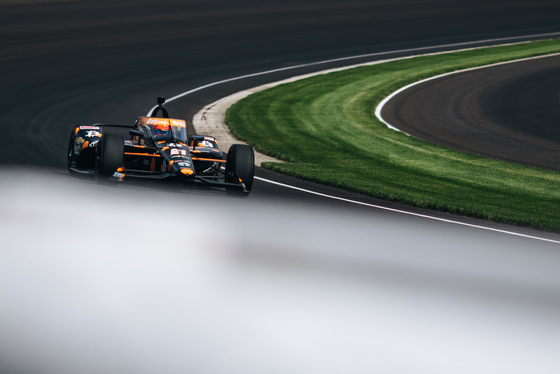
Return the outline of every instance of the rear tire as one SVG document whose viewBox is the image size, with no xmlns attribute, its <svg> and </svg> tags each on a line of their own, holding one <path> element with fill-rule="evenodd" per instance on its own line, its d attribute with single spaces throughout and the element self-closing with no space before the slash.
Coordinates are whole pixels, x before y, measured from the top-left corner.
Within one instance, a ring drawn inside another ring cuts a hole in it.
<svg viewBox="0 0 560 374">
<path fill-rule="evenodd" d="M 235 144 L 230 147 L 227 156 L 225 179 L 226 183 L 233 183 L 238 185 L 236 186 L 226 186 L 226 190 L 228 194 L 239 196 L 246 196 L 251 192 L 254 176 L 254 152 L 252 147 L 245 145 Z"/>
<path fill-rule="evenodd" d="M 76 131 L 77 127 L 74 127 L 70 133 L 68 149 L 67 154 L 67 165 L 68 171 L 70 175 L 75 175 L 79 174 L 71 169 L 74 156 L 74 150 L 76 135 Z"/>
<path fill-rule="evenodd" d="M 119 167 L 123 166 L 124 144 L 124 138 L 121 136 L 113 134 L 104 134 L 97 148 L 96 167 L 95 165 L 96 173 L 96 179 L 101 182 L 107 181 L 115 173 Z"/>
</svg>

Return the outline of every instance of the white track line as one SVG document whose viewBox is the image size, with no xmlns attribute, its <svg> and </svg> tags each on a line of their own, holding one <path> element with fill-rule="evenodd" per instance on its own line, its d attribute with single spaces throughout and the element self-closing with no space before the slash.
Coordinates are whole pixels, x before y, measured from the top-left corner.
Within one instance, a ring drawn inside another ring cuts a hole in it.
<svg viewBox="0 0 560 374">
<path fill-rule="evenodd" d="M 376 108 L 375 113 L 376 117 L 388 127 L 396 131 L 398 131 L 408 135 L 410 135 L 385 121 L 381 114 L 384 107 L 389 101 L 399 94 L 415 86 L 422 84 L 426 82 L 461 73 L 466 72 L 479 70 L 496 66 L 498 66 L 539 59 L 556 56 L 560 56 L 560 53 L 552 53 L 552 54 L 537 56 L 502 62 L 469 68 L 446 73 L 431 77 L 415 82 L 403 87 L 392 93 L 380 102 Z"/>
<path fill-rule="evenodd" d="M 459 221 L 441 218 L 437 217 L 388 207 L 374 204 L 367 203 L 326 194 L 278 182 L 255 176 L 255 179 L 282 187 L 291 189 L 310 194 L 322 197 L 345 202 L 357 205 L 365 206 L 377 209 L 408 215 L 447 223 L 499 233 L 536 240 L 558 244 L 560 244 L 560 241 L 520 233 L 516 232 L 479 225 L 471 224 Z"/>
<path fill-rule="evenodd" d="M 166 102 L 171 102 L 191 94 L 208 88 L 227 83 L 248 78 L 254 77 L 306 67 L 316 66 L 331 63 L 363 58 L 370 58 L 399 53 L 405 53 L 420 52 L 428 50 L 466 47 L 489 43 L 503 43 L 519 41 L 536 38 L 559 37 L 560 33 L 545 33 L 543 34 L 538 34 L 521 37 L 514 37 L 490 39 L 472 42 L 467 42 L 444 44 L 440 45 L 405 49 L 352 56 L 326 60 L 310 63 L 291 66 L 244 75 L 210 83 L 193 89 L 167 99 Z M 147 113 L 151 113 L 155 106 Z"/>
<path fill-rule="evenodd" d="M 424 47 L 405 49 L 353 56 L 327 60 L 311 63 L 297 65 L 244 75 L 210 83 L 187 91 L 166 100 L 166 102 L 170 102 L 191 94 L 208 88 L 243 79 L 306 67 L 322 65 L 334 62 L 338 62 L 362 58 L 369 58 L 398 53 L 410 53 L 442 48 L 454 48 L 472 46 L 489 43 L 512 42 L 523 40 L 530 38 L 543 38 L 560 36 L 560 33 L 549 33 L 545 34 L 539 34 L 522 37 L 491 39 L 473 42 L 454 43 L 435 46 Z M 560 241 L 535 236 L 527 235 L 511 231 L 497 229 L 479 225 L 470 224 L 458 221 L 444 219 L 433 216 L 415 213 L 407 211 L 357 201 L 320 193 L 285 184 L 259 177 L 255 177 L 255 179 L 268 183 L 323 197 L 355 204 L 412 216 L 474 228 L 530 239 L 553 243 L 560 244 Z M 155 106 L 147 113 L 151 113 L 156 106 Z M 408 56 L 403 58 L 409 58 L 414 56 Z"/>
</svg>

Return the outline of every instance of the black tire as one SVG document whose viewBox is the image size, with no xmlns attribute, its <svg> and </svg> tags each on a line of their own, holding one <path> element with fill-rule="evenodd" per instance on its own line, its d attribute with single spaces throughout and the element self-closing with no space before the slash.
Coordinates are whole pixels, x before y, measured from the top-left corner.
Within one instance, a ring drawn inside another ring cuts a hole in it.
<svg viewBox="0 0 560 374">
<path fill-rule="evenodd" d="M 107 181 L 117 170 L 117 169 L 123 165 L 124 145 L 124 138 L 121 136 L 113 134 L 104 134 L 97 148 L 96 167 L 95 165 L 96 173 L 96 179 L 101 182 Z"/>
<path fill-rule="evenodd" d="M 71 131 L 69 139 L 69 142 L 67 154 L 67 167 L 70 175 L 74 175 L 78 174 L 78 173 L 71 170 L 72 163 L 74 155 L 74 147 L 76 131 L 76 127 L 74 127 Z"/>
<path fill-rule="evenodd" d="M 237 186 L 226 186 L 226 191 L 230 194 L 240 196 L 247 196 L 250 192 L 252 188 L 254 176 L 254 152 L 252 147 L 245 145 L 235 144 L 230 147 L 227 155 L 226 164 L 225 181 L 228 183 L 233 183 Z"/>
</svg>

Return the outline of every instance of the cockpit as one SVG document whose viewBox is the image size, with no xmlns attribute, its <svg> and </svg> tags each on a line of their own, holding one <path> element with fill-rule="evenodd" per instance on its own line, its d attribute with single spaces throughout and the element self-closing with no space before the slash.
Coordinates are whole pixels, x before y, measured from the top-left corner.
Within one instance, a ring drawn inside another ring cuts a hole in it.
<svg viewBox="0 0 560 374">
<path fill-rule="evenodd" d="M 144 117 L 139 117 L 137 122 L 138 130 L 144 132 L 145 136 L 153 139 L 156 141 L 163 141 L 187 143 L 186 124 L 185 120 L 166 118 Z"/>
</svg>

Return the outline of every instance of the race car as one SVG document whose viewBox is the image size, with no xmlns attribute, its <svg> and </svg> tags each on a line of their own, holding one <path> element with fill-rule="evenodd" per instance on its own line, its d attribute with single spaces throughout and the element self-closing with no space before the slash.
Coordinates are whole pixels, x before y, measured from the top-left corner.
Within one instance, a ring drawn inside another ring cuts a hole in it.
<svg viewBox="0 0 560 374">
<path fill-rule="evenodd" d="M 232 145 L 225 156 L 219 148 L 215 138 L 207 135 L 192 135 L 187 137 L 185 120 L 170 118 L 166 109 L 163 105 L 166 99 L 159 97 L 157 106 L 148 117 L 138 117 L 132 128 L 128 127 L 130 138 L 126 139 L 121 135 L 104 131 L 104 127 L 127 127 L 97 124 L 84 126 L 76 125 L 71 132 L 69 141 L 67 157 L 67 166 L 70 174 L 94 176 L 100 182 L 112 181 L 121 182 L 128 178 L 140 178 L 161 179 L 172 178 L 188 185 L 201 184 L 213 187 L 223 187 L 230 194 L 247 196 L 252 188 L 254 173 L 254 152 L 251 146 L 239 144 Z M 156 116 L 159 110 L 163 113 L 160 117 Z"/>
</svg>

